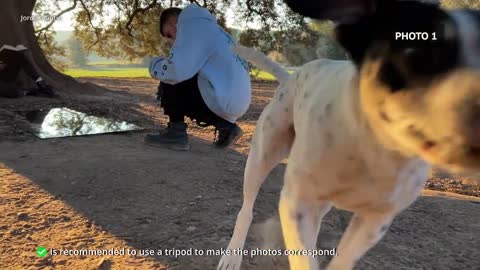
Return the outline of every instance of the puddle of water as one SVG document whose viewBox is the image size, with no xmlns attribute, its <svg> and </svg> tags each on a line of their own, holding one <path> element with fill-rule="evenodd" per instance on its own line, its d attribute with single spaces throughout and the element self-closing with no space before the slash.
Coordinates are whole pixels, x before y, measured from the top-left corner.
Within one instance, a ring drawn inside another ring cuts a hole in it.
<svg viewBox="0 0 480 270">
<path fill-rule="evenodd" d="M 115 121 L 108 119 L 90 115 L 67 108 L 52 108 L 54 109 L 37 110 L 17 112 L 26 118 L 30 123 L 35 135 L 42 139 L 81 136 L 104 134 L 143 130 L 143 128 L 127 122 Z"/>
</svg>

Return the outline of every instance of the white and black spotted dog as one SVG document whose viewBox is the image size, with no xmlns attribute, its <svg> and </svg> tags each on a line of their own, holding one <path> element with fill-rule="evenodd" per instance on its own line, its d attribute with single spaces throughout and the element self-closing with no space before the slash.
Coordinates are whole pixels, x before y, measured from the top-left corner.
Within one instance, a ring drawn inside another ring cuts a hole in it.
<svg viewBox="0 0 480 270">
<path fill-rule="evenodd" d="M 445 11 L 434 5 L 413 1 L 385 0 L 287 0 L 287 4 L 298 13 L 315 19 L 336 21 L 336 40 L 349 52 L 353 61 L 318 60 L 308 63 L 291 76 L 280 70 L 263 55 L 253 53 L 247 48 L 237 48 L 239 54 L 276 74 L 281 83 L 273 99 L 259 118 L 247 162 L 244 181 L 244 199 L 228 249 L 242 249 L 252 220 L 252 212 L 256 196 L 267 175 L 283 158 L 289 158 L 279 205 L 280 219 L 287 250 L 314 250 L 322 218 L 333 206 L 355 213 L 337 248 L 338 255 L 333 257 L 327 269 L 332 270 L 352 269 L 357 261 L 382 238 L 395 217 L 419 196 L 427 178 L 431 164 L 458 171 L 477 171 L 480 167 L 480 12 L 471 10 Z M 295 270 L 318 269 L 318 262 L 312 256 L 289 256 L 290 268 Z M 239 270 L 242 256 L 223 256 L 217 269 Z M 398 33 L 428 33 L 428 39 L 404 40 L 398 38 Z"/>
</svg>

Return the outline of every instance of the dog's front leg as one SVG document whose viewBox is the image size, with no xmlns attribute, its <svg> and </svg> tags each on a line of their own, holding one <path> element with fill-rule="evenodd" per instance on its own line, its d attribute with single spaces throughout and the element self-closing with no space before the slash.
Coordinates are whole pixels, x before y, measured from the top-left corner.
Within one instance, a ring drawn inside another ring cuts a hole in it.
<svg viewBox="0 0 480 270">
<path fill-rule="evenodd" d="M 299 251 L 307 251 L 315 249 L 321 221 L 325 214 L 330 210 L 331 206 L 328 202 L 318 204 L 306 202 L 295 196 L 290 195 L 284 188 L 282 191 L 279 206 L 279 211 L 282 229 L 290 266 L 291 270 L 318 270 L 318 261 L 312 256 L 302 255 Z"/>
<path fill-rule="evenodd" d="M 395 206 L 390 211 L 378 212 L 374 209 L 355 214 L 341 240 L 337 250 L 338 255 L 333 258 L 327 270 L 347 270 L 352 269 L 357 261 L 384 236 L 395 216 L 401 211 L 413 203 L 415 199 L 419 196 L 423 187 L 430 168 L 428 164 L 418 159 L 414 159 L 407 162 L 397 174 L 398 192 L 391 197 Z"/>
<path fill-rule="evenodd" d="M 380 214 L 372 214 L 366 215 L 359 215 L 355 214 L 350 222 L 350 223 L 341 240 L 337 250 L 338 255 L 333 258 L 328 267 L 327 270 L 347 270 L 352 269 L 357 261 L 372 247 L 383 237 L 388 229 L 391 222 L 394 217 L 394 213 Z"/>
</svg>

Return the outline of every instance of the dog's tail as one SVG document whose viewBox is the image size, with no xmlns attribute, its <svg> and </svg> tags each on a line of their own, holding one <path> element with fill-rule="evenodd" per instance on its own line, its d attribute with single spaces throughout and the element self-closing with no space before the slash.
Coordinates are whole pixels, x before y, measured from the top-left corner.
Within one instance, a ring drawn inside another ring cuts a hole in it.
<svg viewBox="0 0 480 270">
<path fill-rule="evenodd" d="M 240 56 L 249 62 L 250 62 L 259 68 L 268 72 L 272 74 L 280 83 L 284 83 L 289 79 L 290 75 L 286 70 L 276 63 L 270 59 L 264 54 L 258 51 L 253 48 L 246 47 L 238 44 L 232 46 L 232 50 L 236 52 Z"/>
</svg>

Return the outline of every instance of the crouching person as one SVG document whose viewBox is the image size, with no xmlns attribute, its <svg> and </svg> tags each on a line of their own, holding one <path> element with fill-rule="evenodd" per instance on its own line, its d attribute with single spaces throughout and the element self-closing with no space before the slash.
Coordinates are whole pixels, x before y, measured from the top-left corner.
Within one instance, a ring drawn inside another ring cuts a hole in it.
<svg viewBox="0 0 480 270">
<path fill-rule="evenodd" d="M 236 122 L 247 110 L 251 101 L 251 87 L 248 64 L 230 49 L 231 44 L 235 43 L 232 37 L 218 25 L 216 19 L 207 9 L 201 8 L 195 4 L 190 4 L 185 9 L 173 8 L 166 9 L 162 14 L 160 20 L 160 32 L 163 37 L 173 40 L 174 44 L 169 57 L 165 58 L 156 58 L 151 62 L 149 70 L 152 77 L 161 81 L 159 88 L 161 104 L 165 114 L 170 118 L 166 130 L 157 134 L 149 134 L 144 138 L 147 144 L 155 146 L 165 146 L 172 149 L 189 151 L 190 147 L 184 117 L 189 117 L 201 126 L 214 126 L 218 132 L 214 145 L 219 148 L 227 148 L 240 138 L 243 132 Z"/>
</svg>

